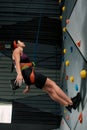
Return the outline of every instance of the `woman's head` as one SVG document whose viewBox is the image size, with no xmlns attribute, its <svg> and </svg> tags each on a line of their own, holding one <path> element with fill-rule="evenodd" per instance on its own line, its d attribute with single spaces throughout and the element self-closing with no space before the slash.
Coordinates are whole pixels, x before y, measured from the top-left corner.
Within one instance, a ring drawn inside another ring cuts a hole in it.
<svg viewBox="0 0 87 130">
<path fill-rule="evenodd" d="M 19 39 L 17 42 L 17 47 L 23 47 L 24 49 L 25 45 L 23 41 L 22 43 Z"/>
<path fill-rule="evenodd" d="M 12 50 L 17 49 L 15 48 L 20 47 L 24 48 L 25 46 L 24 42 L 19 41 L 21 40 L 16 41 L 18 40 L 14 40 L 11 46 Z"/>
</svg>

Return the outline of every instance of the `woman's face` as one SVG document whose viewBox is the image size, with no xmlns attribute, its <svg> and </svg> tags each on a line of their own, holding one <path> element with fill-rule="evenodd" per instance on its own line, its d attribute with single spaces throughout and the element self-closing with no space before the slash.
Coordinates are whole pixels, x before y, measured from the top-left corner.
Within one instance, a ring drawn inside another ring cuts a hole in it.
<svg viewBox="0 0 87 130">
<path fill-rule="evenodd" d="M 21 47 L 25 47 L 25 45 L 23 41 L 22 43 L 19 39 L 17 42 L 17 45 Z"/>
</svg>

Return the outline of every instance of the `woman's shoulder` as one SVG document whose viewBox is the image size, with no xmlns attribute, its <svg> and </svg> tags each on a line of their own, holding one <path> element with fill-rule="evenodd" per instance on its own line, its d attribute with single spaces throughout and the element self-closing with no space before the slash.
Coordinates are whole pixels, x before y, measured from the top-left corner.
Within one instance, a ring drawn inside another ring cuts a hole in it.
<svg viewBox="0 0 87 130">
<path fill-rule="evenodd" d="M 13 51 L 13 55 L 17 54 L 21 54 L 23 50 L 22 48 L 18 47 Z"/>
<path fill-rule="evenodd" d="M 19 47 L 18 47 L 13 51 L 16 52 L 22 52 L 23 50 L 23 48 Z"/>
</svg>

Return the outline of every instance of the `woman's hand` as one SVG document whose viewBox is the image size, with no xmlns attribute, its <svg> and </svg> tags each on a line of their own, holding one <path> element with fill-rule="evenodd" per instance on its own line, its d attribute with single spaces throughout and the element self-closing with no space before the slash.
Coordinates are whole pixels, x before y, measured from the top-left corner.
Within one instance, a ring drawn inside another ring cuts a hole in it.
<svg viewBox="0 0 87 130">
<path fill-rule="evenodd" d="M 30 88 L 31 87 L 27 86 L 26 87 L 23 91 L 24 95 L 25 94 L 29 93 Z"/>
<path fill-rule="evenodd" d="M 23 78 L 22 74 L 18 74 L 16 78 L 16 81 L 15 81 L 20 87 L 24 81 Z"/>
</svg>

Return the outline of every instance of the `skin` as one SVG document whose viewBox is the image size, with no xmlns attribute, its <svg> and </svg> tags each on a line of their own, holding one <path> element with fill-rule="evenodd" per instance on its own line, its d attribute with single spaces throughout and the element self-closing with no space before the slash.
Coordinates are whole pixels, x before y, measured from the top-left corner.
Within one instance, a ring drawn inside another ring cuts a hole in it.
<svg viewBox="0 0 87 130">
<path fill-rule="evenodd" d="M 72 105 L 74 103 L 72 101 L 62 90 L 55 82 L 48 78 L 47 78 L 46 82 L 42 89 L 44 91 L 47 93 L 48 93 L 48 94 L 53 101 L 54 99 L 54 101 L 59 103 L 64 106 Z M 14 61 L 15 59 L 16 69 L 17 74 L 16 79 L 16 81 L 21 87 L 21 83 L 25 81 L 24 80 L 21 72 L 20 63 L 20 55 L 22 55 L 23 51 L 24 46 L 25 48 L 25 44 L 23 42 L 19 41 L 17 44 L 17 48 L 13 51 L 12 57 Z M 30 88 L 30 86 L 26 86 L 26 87 L 23 92 L 25 94 L 29 92 Z"/>
<path fill-rule="evenodd" d="M 23 43 L 18 42 L 20 43 L 17 44 L 17 48 L 13 51 L 12 58 L 14 61 L 15 59 L 16 69 L 17 74 L 15 82 L 17 82 L 19 85 L 20 87 L 23 81 L 24 83 L 24 80 L 21 72 L 20 65 L 20 55 L 22 55 L 23 51 L 24 46 L 25 48 L 25 44 Z M 29 92 L 30 88 L 31 87 L 27 85 L 24 90 L 23 93 L 26 94 Z"/>
</svg>

